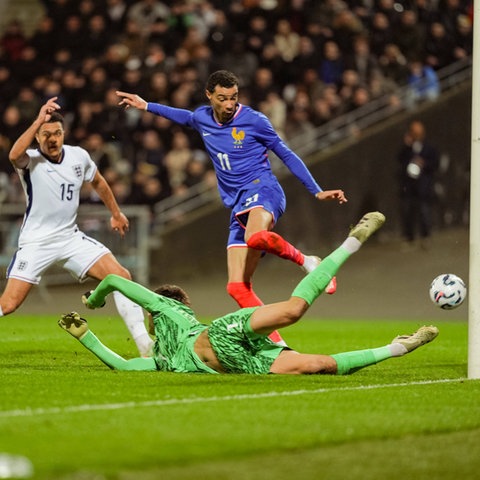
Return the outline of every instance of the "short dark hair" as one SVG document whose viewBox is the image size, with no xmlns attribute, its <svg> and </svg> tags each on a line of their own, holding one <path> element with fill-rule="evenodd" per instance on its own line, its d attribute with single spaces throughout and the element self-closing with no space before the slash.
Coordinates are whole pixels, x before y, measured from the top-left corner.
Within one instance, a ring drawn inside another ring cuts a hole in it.
<svg viewBox="0 0 480 480">
<path fill-rule="evenodd" d="M 57 122 L 61 123 L 62 126 L 64 126 L 64 117 L 58 112 L 55 111 L 50 114 L 51 115 L 49 120 L 43 123 L 53 123 Z"/>
<path fill-rule="evenodd" d="M 239 82 L 237 77 L 231 72 L 226 70 L 218 70 L 210 75 L 207 81 L 206 86 L 206 90 L 211 93 L 213 93 L 217 85 L 224 88 L 231 88 L 235 86 L 238 86 Z"/>
<path fill-rule="evenodd" d="M 154 292 L 158 294 L 175 300 L 191 308 L 190 300 L 188 295 L 181 287 L 174 285 L 169 284 L 165 284 L 155 288 Z"/>
</svg>

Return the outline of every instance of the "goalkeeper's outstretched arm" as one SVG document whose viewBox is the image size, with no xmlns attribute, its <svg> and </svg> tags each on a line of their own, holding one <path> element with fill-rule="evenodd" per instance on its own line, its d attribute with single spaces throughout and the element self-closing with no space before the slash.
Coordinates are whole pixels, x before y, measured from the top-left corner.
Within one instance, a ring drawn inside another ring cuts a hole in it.
<svg viewBox="0 0 480 480">
<path fill-rule="evenodd" d="M 63 316 L 58 322 L 59 326 L 73 336 L 104 363 L 112 369 L 127 371 L 154 371 L 158 369 L 155 361 L 153 357 L 143 358 L 136 358 L 127 360 L 117 354 L 104 345 L 95 335 L 94 333 L 90 331 L 86 320 L 82 318 L 77 312 L 72 312 Z"/>
<path fill-rule="evenodd" d="M 105 300 L 108 295 L 114 291 L 118 291 L 135 303 L 150 312 L 153 304 L 158 298 L 157 294 L 137 283 L 114 274 L 109 274 L 101 281 L 95 289 L 82 297 L 82 300 L 88 308 L 100 308 L 105 304 Z"/>
</svg>

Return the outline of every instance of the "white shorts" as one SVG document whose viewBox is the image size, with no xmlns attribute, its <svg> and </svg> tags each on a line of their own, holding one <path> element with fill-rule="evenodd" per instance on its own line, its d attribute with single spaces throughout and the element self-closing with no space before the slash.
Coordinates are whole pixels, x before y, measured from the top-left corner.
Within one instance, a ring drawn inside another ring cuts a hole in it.
<svg viewBox="0 0 480 480">
<path fill-rule="evenodd" d="M 111 252 L 107 247 L 77 229 L 73 234 L 61 239 L 56 239 L 46 243 L 31 244 L 20 247 L 15 254 L 7 270 L 7 278 L 13 278 L 33 284 L 38 284 L 44 272 L 54 264 L 59 265 L 71 273 L 74 278 L 83 281 L 91 267 L 103 256 Z"/>
</svg>

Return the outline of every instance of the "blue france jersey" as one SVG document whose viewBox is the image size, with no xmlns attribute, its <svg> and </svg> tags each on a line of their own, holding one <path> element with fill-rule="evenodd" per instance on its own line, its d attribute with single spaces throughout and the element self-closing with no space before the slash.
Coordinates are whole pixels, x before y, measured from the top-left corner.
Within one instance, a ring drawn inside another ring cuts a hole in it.
<svg viewBox="0 0 480 480">
<path fill-rule="evenodd" d="M 286 146 L 274 129 L 265 115 L 247 106 L 239 104 L 234 117 L 228 122 L 220 125 L 213 116 L 213 109 L 209 106 L 202 106 L 193 111 L 178 109 L 154 103 L 148 103 L 147 110 L 151 112 L 165 117 L 177 123 L 191 127 L 199 132 L 214 166 L 217 175 L 219 192 L 224 205 L 230 208 L 234 205 L 239 192 L 253 182 L 266 174 L 271 176 L 273 181 L 277 181 L 271 172 L 271 167 L 267 151 L 272 150 L 285 164 L 289 169 L 306 187 L 313 194 L 322 191 L 311 175 L 302 160 Z"/>
</svg>

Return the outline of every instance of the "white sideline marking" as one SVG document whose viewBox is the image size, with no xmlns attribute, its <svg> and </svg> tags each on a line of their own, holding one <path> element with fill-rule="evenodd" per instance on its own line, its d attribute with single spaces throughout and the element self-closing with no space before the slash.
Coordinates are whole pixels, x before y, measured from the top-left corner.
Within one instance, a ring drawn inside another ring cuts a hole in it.
<svg viewBox="0 0 480 480">
<path fill-rule="evenodd" d="M 42 415 L 49 415 L 96 411 L 120 410 L 121 409 L 176 405 L 227 401 L 238 400 L 247 400 L 278 397 L 309 395 L 342 391 L 371 390 L 385 388 L 392 388 L 423 385 L 430 385 L 444 383 L 465 382 L 467 378 L 459 378 L 455 379 L 443 379 L 401 383 L 369 385 L 352 387 L 322 388 L 309 390 L 277 391 L 253 394 L 247 394 L 220 396 L 165 399 L 139 402 L 130 402 L 90 405 L 86 404 L 82 405 L 75 405 L 63 407 L 41 408 L 32 409 L 30 408 L 14 410 L 0 411 L 0 418 L 26 417 Z"/>
</svg>

